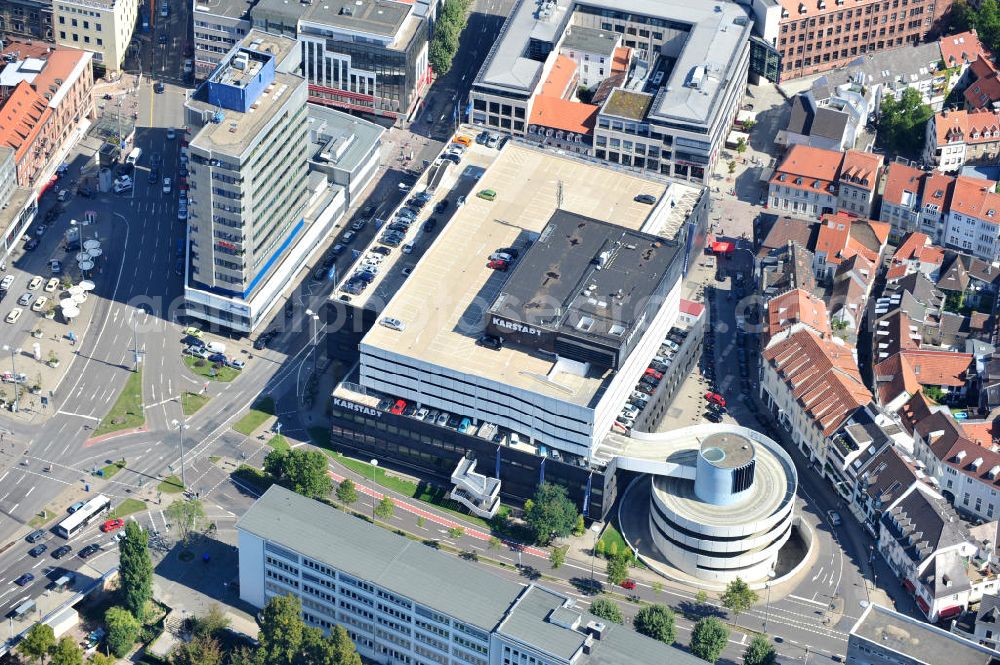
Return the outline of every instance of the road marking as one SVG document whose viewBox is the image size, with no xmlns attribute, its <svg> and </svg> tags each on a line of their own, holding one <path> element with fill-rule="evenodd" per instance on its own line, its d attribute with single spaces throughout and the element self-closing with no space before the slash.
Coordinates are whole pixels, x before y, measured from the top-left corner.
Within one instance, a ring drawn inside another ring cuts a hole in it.
<svg viewBox="0 0 1000 665">
<path fill-rule="evenodd" d="M 89 415 L 69 412 L 67 411 L 59 410 L 56 414 L 83 418 L 94 421 L 98 422 L 102 419 Z"/>
<path fill-rule="evenodd" d="M 811 581 L 815 582 L 823 573 L 824 569 L 822 566 L 815 576 L 813 576 Z"/>
<path fill-rule="evenodd" d="M 826 603 L 821 602 L 806 598 L 801 597 L 793 594 L 788 594 L 787 598 L 790 598 L 805 602 L 814 604 L 819 606 L 826 607 Z"/>
<path fill-rule="evenodd" d="M 33 570 L 38 568 L 40 566 L 45 563 L 45 559 L 41 559 L 34 565 L 32 567 Z"/>
<path fill-rule="evenodd" d="M 25 495 L 25 499 L 26 498 L 32 493 L 35 488 L 34 484 L 28 491 Z"/>
<path fill-rule="evenodd" d="M 12 514 L 17 508 L 19 505 L 19 503 L 17 503 L 8 511 L 8 514 Z"/>
</svg>

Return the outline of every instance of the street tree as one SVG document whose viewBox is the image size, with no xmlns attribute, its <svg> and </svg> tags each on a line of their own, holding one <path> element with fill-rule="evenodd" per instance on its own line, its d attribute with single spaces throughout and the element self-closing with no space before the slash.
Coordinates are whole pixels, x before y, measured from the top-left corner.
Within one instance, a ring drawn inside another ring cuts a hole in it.
<svg viewBox="0 0 1000 665">
<path fill-rule="evenodd" d="M 923 146 L 924 138 L 924 126 L 933 114 L 931 107 L 924 103 L 920 92 L 914 88 L 905 88 L 899 100 L 891 95 L 884 98 L 881 105 L 878 129 L 881 140 L 891 152 L 910 157 L 918 156 Z"/>
<path fill-rule="evenodd" d="M 321 451 L 293 449 L 290 453 L 286 471 L 287 480 L 289 488 L 298 493 L 311 498 L 319 498 L 328 496 L 332 490 L 332 481 L 327 472 L 328 464 L 326 456 Z"/>
<path fill-rule="evenodd" d="M 125 535 L 119 546 L 119 574 L 120 578 L 119 593 L 121 602 L 125 609 L 136 617 L 143 617 L 147 604 L 152 599 L 152 586 L 153 568 L 149 553 L 148 534 L 136 521 L 128 521 L 124 528 Z"/>
<path fill-rule="evenodd" d="M 661 604 L 652 604 L 644 607 L 638 612 L 633 620 L 633 624 L 637 632 L 668 644 L 673 644 L 676 638 L 675 616 L 670 608 Z"/>
<path fill-rule="evenodd" d="M 268 665 L 294 665 L 301 649 L 305 627 L 301 614 L 301 605 L 299 600 L 291 595 L 272 597 L 262 611 L 259 639 L 260 649 L 264 662 Z"/>
<path fill-rule="evenodd" d="M 727 165 L 728 172 L 731 176 L 732 175 L 734 174 L 737 168 L 737 164 L 734 160 L 730 160 Z"/>
<path fill-rule="evenodd" d="M 696 622 L 692 630 L 691 645 L 691 650 L 694 655 L 714 665 L 724 649 L 728 641 L 729 631 L 725 624 L 718 617 L 711 616 L 703 618 Z"/>
<path fill-rule="evenodd" d="M 50 665 L 83 665 L 83 650 L 71 636 L 65 636 L 60 639 L 51 652 Z"/>
<path fill-rule="evenodd" d="M 98 652 L 93 653 L 88 659 L 87 665 L 116 665 L 116 659 L 109 655 Z"/>
<path fill-rule="evenodd" d="M 745 139 L 741 137 L 737 141 L 735 149 L 737 153 L 741 155 L 745 153 L 748 147 Z"/>
<path fill-rule="evenodd" d="M 140 622 L 128 609 L 118 606 L 112 606 L 105 612 L 105 623 L 107 631 L 106 641 L 109 649 L 117 658 L 122 658 L 130 652 L 139 636 L 141 628 Z"/>
<path fill-rule="evenodd" d="M 394 503 L 390 497 L 384 494 L 383 497 L 376 506 L 375 510 L 376 516 L 384 521 L 390 519 L 394 513 Z"/>
<path fill-rule="evenodd" d="M 200 635 L 187 642 L 181 644 L 173 650 L 170 656 L 170 665 L 220 665 L 223 661 L 223 651 L 217 639 L 206 635 Z"/>
<path fill-rule="evenodd" d="M 695 596 L 695 600 L 696 604 L 701 605 L 705 605 L 708 600 L 708 593 L 704 590 L 699 590 Z"/>
<path fill-rule="evenodd" d="M 632 558 L 625 552 L 621 552 L 609 558 L 607 562 L 607 575 L 609 583 L 613 585 L 621 585 L 628 577 L 629 566 Z"/>
<path fill-rule="evenodd" d="M 182 542 L 186 545 L 190 542 L 191 535 L 198 530 L 206 518 L 206 514 L 202 502 L 196 499 L 189 500 L 177 500 L 170 504 L 164 512 L 179 534 Z"/>
<path fill-rule="evenodd" d="M 195 619 L 193 633 L 198 636 L 205 636 L 217 638 L 230 624 L 230 620 L 219 604 L 213 603 L 206 614 Z"/>
<path fill-rule="evenodd" d="M 559 547 L 553 547 L 550 552 L 549 559 L 552 569 L 557 569 L 565 563 L 568 546 L 563 546 Z"/>
<path fill-rule="evenodd" d="M 744 653 L 743 661 L 744 665 L 776 665 L 777 659 L 777 655 L 771 640 L 765 635 L 758 634 L 753 637 Z"/>
<path fill-rule="evenodd" d="M 346 478 L 339 483 L 336 492 L 337 499 L 342 503 L 349 506 L 358 500 L 358 494 L 354 483 L 350 478 Z"/>
<path fill-rule="evenodd" d="M 613 623 L 624 624 L 624 616 L 620 607 L 612 600 L 605 598 L 597 598 L 592 603 L 589 611 L 592 614 Z"/>
<path fill-rule="evenodd" d="M 748 584 L 738 577 L 728 583 L 724 592 L 721 598 L 722 605 L 733 613 L 735 618 L 735 622 L 738 626 L 738 621 L 739 615 L 752 607 L 758 601 L 758 594 L 750 588 Z"/>
<path fill-rule="evenodd" d="M 574 536 L 582 536 L 586 531 L 586 526 L 584 518 L 582 514 L 578 515 L 572 532 Z"/>
<path fill-rule="evenodd" d="M 577 521 L 577 512 L 574 503 L 569 499 L 565 488 L 555 484 L 544 482 L 538 486 L 531 504 L 525 506 L 525 519 L 534 536 L 535 542 L 540 545 L 547 545 L 556 537 L 564 537 L 570 534 Z"/>
<path fill-rule="evenodd" d="M 29 663 L 42 663 L 44 659 L 55 646 L 56 643 L 53 628 L 45 623 L 37 623 L 30 629 L 25 637 L 17 647 L 17 651 L 28 660 Z"/>
</svg>

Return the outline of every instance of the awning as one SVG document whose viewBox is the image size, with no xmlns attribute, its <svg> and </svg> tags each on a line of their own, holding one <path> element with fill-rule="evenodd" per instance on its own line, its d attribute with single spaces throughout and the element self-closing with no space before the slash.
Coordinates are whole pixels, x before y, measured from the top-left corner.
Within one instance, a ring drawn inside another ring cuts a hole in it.
<svg viewBox="0 0 1000 665">
<path fill-rule="evenodd" d="M 712 243 L 711 247 L 713 253 L 720 254 L 729 254 L 735 252 L 735 243 L 724 241 L 717 241 Z"/>
<path fill-rule="evenodd" d="M 929 610 L 930 610 L 929 606 L 926 601 L 924 601 L 921 597 L 917 596 L 916 601 L 921 610 L 926 614 L 929 614 Z"/>
<path fill-rule="evenodd" d="M 726 141 L 726 147 L 735 149 L 738 144 L 742 140 L 744 144 L 749 144 L 749 134 L 743 132 L 732 130 L 728 135 Z"/>
<path fill-rule="evenodd" d="M 950 606 L 943 609 L 939 612 L 939 619 L 947 619 L 957 615 L 962 612 L 962 606 Z"/>
<path fill-rule="evenodd" d="M 904 579 L 903 583 L 905 588 L 911 593 L 915 593 L 915 585 L 908 579 Z"/>
</svg>

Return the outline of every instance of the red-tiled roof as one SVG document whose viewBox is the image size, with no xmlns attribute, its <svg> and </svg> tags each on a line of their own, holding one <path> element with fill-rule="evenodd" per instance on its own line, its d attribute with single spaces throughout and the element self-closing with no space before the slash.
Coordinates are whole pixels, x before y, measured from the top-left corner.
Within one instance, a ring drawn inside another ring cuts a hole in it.
<svg viewBox="0 0 1000 665">
<path fill-rule="evenodd" d="M 871 401 L 872 396 L 863 383 L 850 347 L 835 342 L 830 338 L 821 338 L 807 327 L 783 337 L 775 338 L 762 355 L 765 361 L 771 365 L 789 388 L 807 417 L 812 420 L 827 436 L 837 430 L 850 415 Z"/>
<path fill-rule="evenodd" d="M 960 176 L 956 179 L 953 191 L 950 210 L 978 219 L 995 223 L 1000 223 L 1000 195 L 993 191 L 992 181 L 985 181 L 981 179 Z"/>
<path fill-rule="evenodd" d="M 997 426 L 997 420 L 972 422 L 965 421 L 960 424 L 960 427 L 967 437 L 974 441 L 980 446 L 989 447 L 993 445 L 993 441 L 999 432 Z"/>
<path fill-rule="evenodd" d="M 1000 80 L 995 66 L 986 58 L 980 56 L 969 68 L 972 81 L 963 94 L 968 108 L 975 109 L 982 109 L 989 106 L 1000 98 Z"/>
<path fill-rule="evenodd" d="M 705 308 L 703 304 L 690 300 L 681 298 L 680 303 L 680 312 L 689 316 L 698 317 L 703 313 Z"/>
<path fill-rule="evenodd" d="M 975 30 L 968 31 L 942 37 L 938 42 L 942 58 L 947 68 L 974 61 L 983 54 L 990 53 L 982 45 Z"/>
<path fill-rule="evenodd" d="M 920 392 L 921 385 L 916 376 L 911 365 L 901 353 L 896 353 L 875 366 L 874 371 L 876 386 L 876 392 L 880 405 L 885 406 L 905 392 L 911 397 Z"/>
<path fill-rule="evenodd" d="M 857 218 L 842 212 L 840 213 L 823 215 L 813 251 L 818 254 L 825 253 L 827 262 L 835 265 L 857 254 L 874 263 L 878 260 L 879 254 L 887 241 L 890 225 L 882 222 Z"/>
<path fill-rule="evenodd" d="M 945 386 L 956 387 L 964 385 L 967 371 L 973 359 L 972 354 L 945 351 L 925 350 L 916 350 L 910 349 L 901 352 L 912 367 L 915 376 L 922 385 L 929 386 Z"/>
<path fill-rule="evenodd" d="M 814 296 L 802 289 L 795 289 L 772 298 L 768 302 L 768 337 L 771 337 L 797 323 L 801 323 L 810 327 L 818 333 L 825 335 L 832 334 L 828 312 L 825 304 L 821 298 Z"/>
<path fill-rule="evenodd" d="M 916 206 L 924 173 L 922 170 L 899 162 L 891 162 L 887 169 L 883 200 L 896 205 L 911 207 Z M 909 193 L 909 200 L 904 201 L 905 193 Z"/>
<path fill-rule="evenodd" d="M 541 95 L 534 98 L 529 124 L 539 125 L 545 127 L 586 135 L 592 133 L 599 107 L 555 97 Z"/>
<path fill-rule="evenodd" d="M 576 75 L 576 64 L 572 59 L 567 56 L 559 54 L 556 58 L 547 78 L 543 84 L 539 94 L 550 97 L 565 98 L 571 90 L 571 84 Z"/>
<path fill-rule="evenodd" d="M 804 190 L 826 190 L 836 180 L 843 157 L 843 153 L 822 149 L 800 144 L 796 144 L 791 147 L 769 182 Z"/>
<path fill-rule="evenodd" d="M 627 72 L 631 57 L 632 49 L 628 47 L 618 47 L 614 49 L 611 67 L 611 72 Z"/>
<path fill-rule="evenodd" d="M 30 149 L 38 135 L 44 128 L 51 112 L 47 105 L 47 101 L 34 90 L 28 82 L 23 81 L 18 84 L 0 109 L 0 145 L 9 146 L 15 150 L 15 159 L 18 163 Z"/>
<path fill-rule="evenodd" d="M 962 142 L 973 144 L 1000 141 L 1000 113 L 984 109 L 969 111 L 964 110 L 942 111 L 934 116 L 935 127 L 938 145 L 942 145 L 952 142 Z"/>
<path fill-rule="evenodd" d="M 853 150 L 847 150 L 844 155 L 840 170 L 839 179 L 847 182 L 854 186 L 873 191 L 877 184 L 879 170 L 883 161 L 883 157 L 877 154 Z"/>
</svg>

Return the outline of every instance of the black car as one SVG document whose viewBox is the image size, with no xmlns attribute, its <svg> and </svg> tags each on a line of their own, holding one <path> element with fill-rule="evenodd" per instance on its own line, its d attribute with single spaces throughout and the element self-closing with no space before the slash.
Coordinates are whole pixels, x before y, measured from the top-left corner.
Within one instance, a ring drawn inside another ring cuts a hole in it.
<svg viewBox="0 0 1000 665">
<path fill-rule="evenodd" d="M 168 40 L 168 38 L 166 34 L 160 34 L 158 38 L 158 43 L 162 45 L 163 45 L 167 44 Z"/>
<path fill-rule="evenodd" d="M 252 347 L 256 350 L 263 350 L 266 346 L 267 340 L 265 335 L 260 335 L 254 342 Z"/>
<path fill-rule="evenodd" d="M 62 545 L 53 551 L 52 558 L 59 559 L 66 555 L 72 551 L 72 547 L 69 545 Z"/>
<path fill-rule="evenodd" d="M 491 335 L 484 335 L 477 340 L 477 344 L 486 348 L 494 350 L 500 350 L 502 347 L 502 341 L 499 337 Z"/>
<path fill-rule="evenodd" d="M 94 543 L 87 546 L 80 550 L 79 555 L 80 557 L 85 559 L 88 558 L 101 549 L 101 547 L 98 543 Z"/>
<path fill-rule="evenodd" d="M 45 536 L 45 531 L 41 529 L 38 529 L 29 534 L 26 538 L 26 541 L 30 543 L 34 543 L 41 539 Z"/>
<path fill-rule="evenodd" d="M 422 226 L 422 230 L 426 233 L 430 233 L 436 228 L 437 220 L 434 218 L 428 218 Z"/>
<path fill-rule="evenodd" d="M 165 87 L 162 82 L 157 81 L 154 85 L 154 92 L 157 94 L 161 94 L 165 91 Z"/>
<path fill-rule="evenodd" d="M 450 203 L 448 199 L 443 199 L 437 203 L 434 208 L 434 212 L 439 214 L 444 212 L 448 208 Z"/>
<path fill-rule="evenodd" d="M 25 573 L 13 581 L 19 586 L 25 586 L 30 583 L 35 579 L 33 574 L 29 573 Z"/>
<path fill-rule="evenodd" d="M 376 247 L 369 250 L 373 253 L 378 254 L 383 256 L 387 256 L 391 254 L 391 249 L 387 247 Z"/>
<path fill-rule="evenodd" d="M 31 238 L 25 242 L 24 247 L 25 251 L 32 251 L 38 247 L 39 243 L 38 238 Z"/>
<path fill-rule="evenodd" d="M 40 544 L 29 550 L 29 555 L 36 558 L 42 554 L 48 549 L 46 544 Z"/>
<path fill-rule="evenodd" d="M 513 260 L 517 259 L 519 255 L 519 249 L 512 247 L 504 247 L 498 249 L 496 253 L 501 253 L 510 255 Z"/>
<path fill-rule="evenodd" d="M 712 412 L 708 412 L 705 416 L 706 419 L 713 423 L 720 423 L 722 420 L 722 416 L 716 413 Z"/>
<path fill-rule="evenodd" d="M 656 203 L 657 199 L 655 196 L 647 194 L 640 194 L 633 199 L 637 202 L 651 205 Z"/>
</svg>

